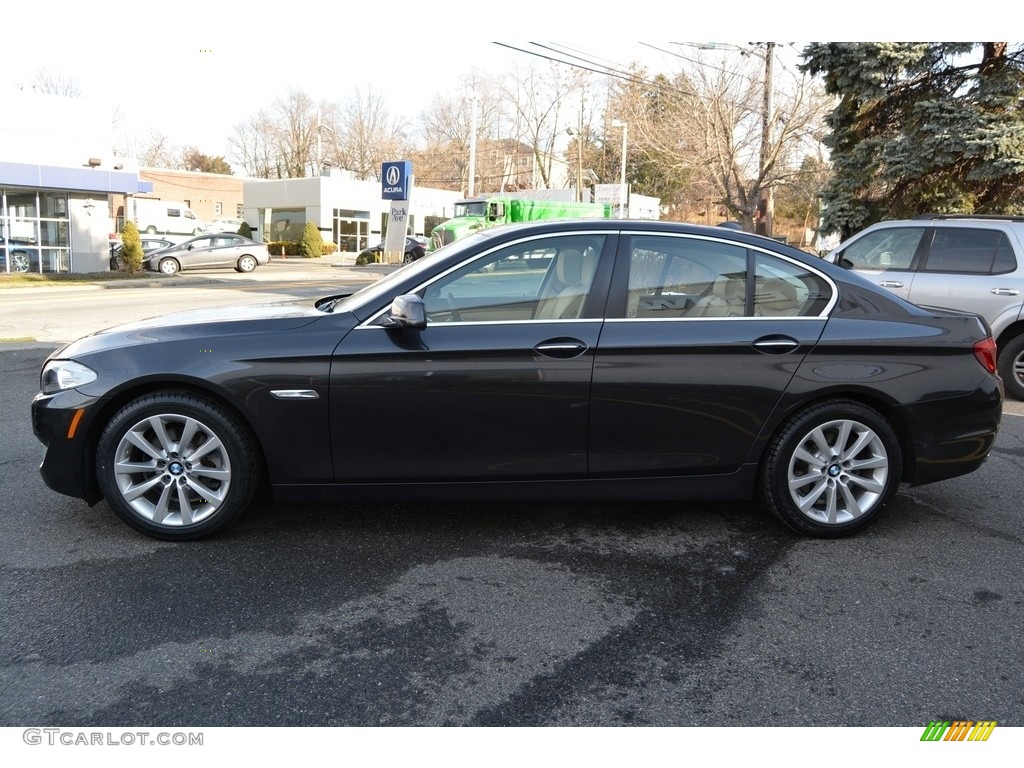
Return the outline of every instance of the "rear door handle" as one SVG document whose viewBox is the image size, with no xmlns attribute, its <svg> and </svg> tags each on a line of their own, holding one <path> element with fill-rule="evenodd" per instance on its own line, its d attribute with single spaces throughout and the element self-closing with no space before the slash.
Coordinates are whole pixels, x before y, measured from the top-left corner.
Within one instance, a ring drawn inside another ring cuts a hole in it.
<svg viewBox="0 0 1024 768">
<path fill-rule="evenodd" d="M 582 354 L 588 349 L 588 345 L 579 339 L 569 338 L 557 338 L 542 342 L 535 346 L 535 351 L 545 356 L 560 359 L 569 359 L 574 358 Z"/>
<path fill-rule="evenodd" d="M 888 280 L 879 282 L 879 286 L 887 288 L 900 288 L 904 287 L 904 283 L 900 281 Z"/>
<path fill-rule="evenodd" d="M 784 354 L 793 351 L 799 347 L 799 342 L 791 337 L 780 335 L 770 335 L 756 339 L 753 343 L 753 347 L 759 351 L 768 354 Z"/>
<path fill-rule="evenodd" d="M 993 295 L 1004 296 L 1015 296 L 1019 295 L 1019 290 L 1014 289 L 1000 288 L 995 288 L 990 291 Z"/>
</svg>

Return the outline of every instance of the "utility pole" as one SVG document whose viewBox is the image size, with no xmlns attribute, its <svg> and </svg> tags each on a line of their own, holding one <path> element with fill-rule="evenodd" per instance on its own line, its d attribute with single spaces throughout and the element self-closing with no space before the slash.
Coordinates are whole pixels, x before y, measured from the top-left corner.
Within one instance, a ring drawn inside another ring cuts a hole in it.
<svg viewBox="0 0 1024 768">
<path fill-rule="evenodd" d="M 771 136 L 773 105 L 773 50 L 776 43 L 772 42 L 766 42 L 763 56 L 765 64 L 762 122 L 762 130 L 760 154 L 759 173 L 763 176 L 768 165 L 771 145 Z M 761 190 L 758 206 L 760 213 L 755 230 L 757 234 L 772 236 L 774 212 L 774 196 L 772 187 Z"/>
<path fill-rule="evenodd" d="M 474 91 L 471 96 L 472 104 L 470 134 L 470 143 L 468 191 L 467 197 L 471 198 L 475 196 L 476 155 L 478 110 L 478 95 Z"/>
</svg>

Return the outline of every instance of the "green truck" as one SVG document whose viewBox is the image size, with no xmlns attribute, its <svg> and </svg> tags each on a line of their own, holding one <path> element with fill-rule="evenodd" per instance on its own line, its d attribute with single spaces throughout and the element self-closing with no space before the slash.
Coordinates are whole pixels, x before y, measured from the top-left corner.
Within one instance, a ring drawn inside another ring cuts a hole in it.
<svg viewBox="0 0 1024 768">
<path fill-rule="evenodd" d="M 613 207 L 609 204 L 499 197 L 488 197 L 463 200 L 455 203 L 455 216 L 432 229 L 429 250 L 434 250 L 481 229 L 502 224 L 552 219 L 612 218 Z"/>
</svg>

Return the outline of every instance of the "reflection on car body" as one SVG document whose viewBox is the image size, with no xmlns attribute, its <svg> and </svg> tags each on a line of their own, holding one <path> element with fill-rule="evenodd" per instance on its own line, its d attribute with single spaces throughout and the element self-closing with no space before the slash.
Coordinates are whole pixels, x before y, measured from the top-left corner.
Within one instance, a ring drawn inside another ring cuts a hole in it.
<svg viewBox="0 0 1024 768">
<path fill-rule="evenodd" d="M 874 522 L 902 483 L 921 484 L 956 477 L 980 467 L 993 445 L 1001 414 L 1002 390 L 995 368 L 993 340 L 977 315 L 926 310 L 907 303 L 848 271 L 772 240 L 719 228 L 646 221 L 580 220 L 495 227 L 457 241 L 357 292 L 308 304 L 269 305 L 180 313 L 86 337 L 57 352 L 44 364 L 33 412 L 35 432 L 48 448 L 40 471 L 49 487 L 94 503 L 103 497 L 125 523 L 165 540 L 197 538 L 218 531 L 249 506 L 263 482 L 283 501 L 395 499 L 642 499 L 652 501 L 757 498 L 784 523 L 805 534 L 828 537 L 851 534 Z"/>
</svg>

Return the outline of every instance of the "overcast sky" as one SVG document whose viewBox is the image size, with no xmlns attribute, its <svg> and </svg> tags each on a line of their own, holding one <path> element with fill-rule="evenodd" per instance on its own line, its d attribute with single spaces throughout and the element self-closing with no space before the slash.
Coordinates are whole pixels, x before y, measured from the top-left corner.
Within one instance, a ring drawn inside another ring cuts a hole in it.
<svg viewBox="0 0 1024 768">
<path fill-rule="evenodd" d="M 100 4 L 69 0 L 51 0 L 44 5 L 23 3 L 1 10 L 3 80 L 30 83 L 41 69 L 74 79 L 85 96 L 107 100 L 125 116 L 129 130 L 144 142 L 153 130 L 165 134 L 173 145 L 194 145 L 207 155 L 229 154 L 227 141 L 235 125 L 295 87 L 316 99 L 340 103 L 359 87 L 385 93 L 392 113 L 417 118 L 436 95 L 454 92 L 462 76 L 475 69 L 490 75 L 542 61 L 484 38 L 513 39 L 507 45 L 541 51 L 528 43 L 516 42 L 511 36 L 569 40 L 568 45 L 622 67 L 640 59 L 651 71 L 676 72 L 680 61 L 637 42 L 655 36 L 740 43 L 761 36 L 833 39 L 834 24 L 799 11 L 800 2 L 783 5 L 742 0 L 721 6 L 722 12 L 695 19 L 694 7 L 663 0 L 633 0 L 628 3 L 540 2 L 495 3 L 488 0 L 452 2 L 393 0 L 383 3 L 223 2 L 219 0 Z M 839 28 L 854 39 L 856 20 Z M 771 24 L 763 20 L 767 6 L 774 9 Z M 869 12 L 863 22 L 879 18 Z M 856 5 L 863 10 L 876 0 Z M 670 43 L 651 43 L 673 49 Z"/>
</svg>

